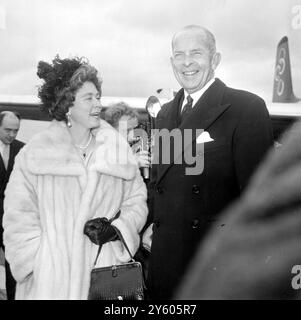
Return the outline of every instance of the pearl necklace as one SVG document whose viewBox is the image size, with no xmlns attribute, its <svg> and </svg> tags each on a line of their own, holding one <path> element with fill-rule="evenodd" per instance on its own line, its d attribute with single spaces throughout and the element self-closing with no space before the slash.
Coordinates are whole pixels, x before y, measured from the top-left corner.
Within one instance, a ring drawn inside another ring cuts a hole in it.
<svg viewBox="0 0 301 320">
<path fill-rule="evenodd" d="M 76 147 L 84 151 L 85 150 L 88 148 L 92 140 L 92 136 L 93 137 L 91 133 L 90 132 L 90 136 L 88 141 L 86 145 L 84 146 L 77 145 L 75 144 Z M 81 152 L 82 157 L 85 158 L 87 154 L 85 153 L 87 152 Z"/>
</svg>

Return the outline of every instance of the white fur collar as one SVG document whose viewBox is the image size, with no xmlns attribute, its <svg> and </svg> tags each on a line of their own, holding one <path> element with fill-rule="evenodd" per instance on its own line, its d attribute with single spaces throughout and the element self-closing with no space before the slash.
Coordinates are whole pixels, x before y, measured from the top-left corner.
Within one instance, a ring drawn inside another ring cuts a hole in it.
<svg viewBox="0 0 301 320">
<path fill-rule="evenodd" d="M 25 149 L 28 168 L 33 174 L 43 174 L 70 176 L 82 175 L 86 173 L 86 169 L 72 142 L 71 136 L 65 122 L 53 120 L 47 129 L 33 137 L 26 146 Z M 92 132 L 96 137 L 96 149 L 93 156 L 91 165 L 88 170 L 94 170 L 101 173 L 129 180 L 134 178 L 138 167 L 137 162 L 126 140 L 114 129 L 105 121 L 101 121 L 101 127 L 96 131 Z"/>
<path fill-rule="evenodd" d="M 127 180 L 133 179 L 138 169 L 138 164 L 134 155 L 127 141 L 112 127 L 105 121 L 101 121 L 100 127 L 96 135 L 97 146 L 95 152 L 95 160 L 90 168 L 105 174 L 123 178 Z"/>
</svg>

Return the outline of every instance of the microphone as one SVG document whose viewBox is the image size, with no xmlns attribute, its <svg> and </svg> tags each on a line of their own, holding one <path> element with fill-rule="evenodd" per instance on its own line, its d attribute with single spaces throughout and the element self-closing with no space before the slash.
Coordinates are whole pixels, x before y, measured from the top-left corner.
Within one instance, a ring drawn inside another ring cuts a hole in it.
<svg viewBox="0 0 301 320">
<path fill-rule="evenodd" d="M 146 122 L 146 127 L 147 139 L 146 143 L 142 144 L 142 149 L 147 151 L 152 152 L 152 138 L 153 140 L 152 133 L 152 129 L 154 129 L 154 121 L 157 115 L 161 108 L 161 104 L 159 100 L 156 96 L 150 96 L 147 101 L 146 103 L 145 110 L 146 108 L 148 118 Z M 145 180 L 150 179 L 150 169 L 151 168 L 147 167 L 142 169 L 142 173 Z"/>
<path fill-rule="evenodd" d="M 142 174 L 145 180 L 146 178 L 146 180 L 150 179 L 150 172 L 149 167 L 145 167 L 143 168 L 142 169 Z"/>
<path fill-rule="evenodd" d="M 141 150 L 144 151 L 149 151 L 149 145 L 148 141 L 145 141 L 146 140 L 141 137 L 140 139 L 141 145 Z M 148 167 L 142 167 L 141 170 L 142 170 L 142 174 L 145 180 L 146 178 L 146 180 L 150 179 L 150 168 Z M 149 133 L 148 129 L 147 131 L 146 129 L 147 133 L 148 135 Z M 149 139 L 149 134 L 148 137 Z"/>
</svg>

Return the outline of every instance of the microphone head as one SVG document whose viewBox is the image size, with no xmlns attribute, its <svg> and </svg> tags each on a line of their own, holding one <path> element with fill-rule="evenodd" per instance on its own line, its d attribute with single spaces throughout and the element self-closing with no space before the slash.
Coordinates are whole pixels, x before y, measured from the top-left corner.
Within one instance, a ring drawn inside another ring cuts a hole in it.
<svg viewBox="0 0 301 320">
<path fill-rule="evenodd" d="M 158 98 L 154 96 L 150 96 L 147 101 L 146 104 L 146 109 L 148 113 L 152 118 L 156 118 L 157 115 L 161 108 L 161 106 L 160 102 Z"/>
<path fill-rule="evenodd" d="M 150 178 L 150 171 L 148 167 L 144 167 L 143 169 L 142 167 L 142 174 L 144 178 L 145 180 L 146 178 L 146 180 Z"/>
</svg>

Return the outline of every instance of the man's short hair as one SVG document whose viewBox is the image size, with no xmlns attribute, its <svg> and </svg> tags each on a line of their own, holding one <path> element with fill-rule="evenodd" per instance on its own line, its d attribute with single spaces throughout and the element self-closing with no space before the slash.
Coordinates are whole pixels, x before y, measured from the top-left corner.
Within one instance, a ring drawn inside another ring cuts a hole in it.
<svg viewBox="0 0 301 320">
<path fill-rule="evenodd" d="M 212 32 L 205 28 L 201 26 L 195 25 L 188 25 L 186 26 L 176 33 L 174 35 L 172 39 L 172 50 L 173 48 L 173 44 L 175 39 L 179 32 L 192 31 L 203 32 L 206 37 L 206 43 L 208 46 L 208 47 L 211 57 L 216 53 L 216 41 L 214 36 Z"/>
<path fill-rule="evenodd" d="M 123 116 L 127 116 L 130 118 L 138 118 L 139 117 L 138 112 L 127 104 L 123 102 L 119 102 L 108 107 L 104 115 L 104 119 L 115 128 L 118 128 L 119 121 Z"/>
<path fill-rule="evenodd" d="M 14 111 L 2 111 L 0 114 L 0 127 L 2 124 L 3 120 L 5 117 L 6 116 L 10 114 L 12 114 L 16 116 L 20 121 L 21 119 L 21 117 L 19 113 Z"/>
</svg>

